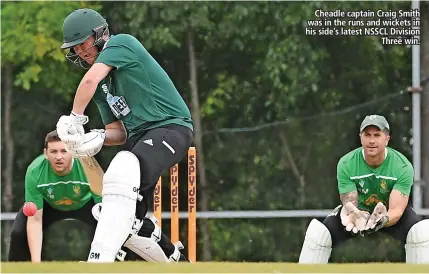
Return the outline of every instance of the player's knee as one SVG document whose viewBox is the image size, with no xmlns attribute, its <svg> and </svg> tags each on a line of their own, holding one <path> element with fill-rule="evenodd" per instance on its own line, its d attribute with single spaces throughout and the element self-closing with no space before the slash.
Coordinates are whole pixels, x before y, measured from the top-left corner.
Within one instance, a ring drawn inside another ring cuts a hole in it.
<svg viewBox="0 0 429 274">
<path fill-rule="evenodd" d="M 305 238 L 299 259 L 299 263 L 304 264 L 317 264 L 328 263 L 332 249 L 332 243 L 331 236 L 329 231 L 324 224 L 314 218 L 310 223 L 306 231 Z"/>
<path fill-rule="evenodd" d="M 327 227 L 322 223 L 316 219 L 313 219 L 310 223 L 308 227 L 306 232 L 305 239 L 307 241 L 315 247 L 313 248 L 324 248 L 326 247 L 331 248 L 332 244 L 331 234 Z"/>
<path fill-rule="evenodd" d="M 429 264 L 429 233 L 426 232 L 429 230 L 429 219 L 426 219 L 419 222 L 412 226 L 407 235 L 405 248 L 406 250 L 406 263 L 422 263 Z"/>
<path fill-rule="evenodd" d="M 138 159 L 132 152 L 126 151 L 119 151 L 116 155 L 112 160 L 106 172 L 103 177 L 103 196 L 108 195 L 118 195 L 127 197 L 131 199 L 137 200 L 139 190 L 140 180 L 140 164 Z"/>
<path fill-rule="evenodd" d="M 21 219 L 16 219 L 12 227 L 12 230 L 10 236 L 12 241 L 13 240 L 26 239 L 27 232 L 26 229 L 26 225 L 24 221 L 23 223 Z M 19 218 L 19 217 L 20 216 L 16 217 Z"/>
<path fill-rule="evenodd" d="M 406 243 L 415 244 L 429 241 L 429 233 L 426 232 L 429 230 L 429 219 L 427 219 L 419 222 L 418 222 L 412 226 L 407 235 Z"/>
<path fill-rule="evenodd" d="M 22 239 L 24 240 L 26 237 L 26 228 L 24 227 L 21 228 L 15 227 L 12 230 L 10 236 L 12 241 L 13 240 L 14 241 Z"/>
</svg>

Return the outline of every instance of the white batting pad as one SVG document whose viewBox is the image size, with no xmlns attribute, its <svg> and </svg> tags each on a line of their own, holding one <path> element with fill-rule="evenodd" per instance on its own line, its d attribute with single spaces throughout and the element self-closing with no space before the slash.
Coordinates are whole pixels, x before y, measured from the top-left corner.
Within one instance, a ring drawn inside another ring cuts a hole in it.
<svg viewBox="0 0 429 274">
<path fill-rule="evenodd" d="M 99 203 L 95 204 L 92 208 L 92 212 L 94 219 L 99 220 L 99 217 L 101 213 L 102 203 Z"/>
<path fill-rule="evenodd" d="M 426 219 L 419 222 L 412 226 L 407 236 L 405 248 L 406 254 L 406 263 L 413 264 L 429 264 L 429 219 Z"/>
<path fill-rule="evenodd" d="M 148 262 L 169 262 L 169 260 L 159 245 L 153 239 L 140 236 L 134 234 L 125 242 L 124 246 L 126 247 Z"/>
<path fill-rule="evenodd" d="M 140 183 L 140 164 L 138 159 L 132 152 L 126 151 L 119 151 L 116 155 L 112 160 L 108 168 L 103 177 L 103 189 L 102 194 L 104 199 L 104 195 L 120 195 L 132 199 L 136 201 L 137 199 Z"/>
<path fill-rule="evenodd" d="M 91 248 L 88 258 L 88 262 L 97 262 L 101 263 L 114 262 L 118 252 L 132 230 L 135 219 L 136 204 L 140 182 L 140 165 L 138 159 L 133 153 L 126 151 L 120 151 L 112 160 L 103 178 L 102 205 L 101 213 L 98 218 L 98 222 Z"/>
<path fill-rule="evenodd" d="M 331 254 L 332 248 L 332 243 L 331 236 L 329 231 L 324 224 L 314 218 L 310 223 L 307 229 L 302 249 L 300 254 L 299 261 L 300 264 L 327 264 L 329 260 Z"/>
</svg>

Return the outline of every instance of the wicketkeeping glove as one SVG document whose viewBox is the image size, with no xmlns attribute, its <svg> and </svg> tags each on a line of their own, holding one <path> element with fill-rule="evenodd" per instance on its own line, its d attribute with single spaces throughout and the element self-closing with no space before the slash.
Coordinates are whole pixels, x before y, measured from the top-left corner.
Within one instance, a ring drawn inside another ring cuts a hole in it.
<svg viewBox="0 0 429 274">
<path fill-rule="evenodd" d="M 364 229 L 367 222 L 370 217 L 370 216 L 369 212 L 360 210 L 350 202 L 347 202 L 342 208 L 340 215 L 341 221 L 342 223 L 345 227 L 345 229 L 353 234 L 357 234 L 360 230 Z"/>
<path fill-rule="evenodd" d="M 376 232 L 382 228 L 388 223 L 389 219 L 388 215 L 387 214 L 387 209 L 385 205 L 383 203 L 379 202 L 375 207 L 365 227 L 362 231 L 360 231 L 361 236 L 365 236 L 373 233 Z"/>
</svg>

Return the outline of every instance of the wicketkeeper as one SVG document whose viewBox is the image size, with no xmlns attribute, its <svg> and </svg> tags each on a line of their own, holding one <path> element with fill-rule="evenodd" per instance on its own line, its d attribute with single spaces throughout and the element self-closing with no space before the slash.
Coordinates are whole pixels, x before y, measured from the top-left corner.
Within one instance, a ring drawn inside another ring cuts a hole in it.
<svg viewBox="0 0 429 274">
<path fill-rule="evenodd" d="M 186 260 L 179 250 L 179 246 L 173 244 L 154 221 L 145 217 L 157 180 L 164 172 L 184 158 L 193 140 L 193 123 L 189 109 L 165 71 L 134 36 L 126 34 L 110 35 L 107 22 L 99 13 L 90 9 L 78 9 L 68 15 L 63 24 L 64 43 L 61 48 L 70 50 L 65 56 L 75 64 L 88 69 L 77 89 L 71 114 L 60 118 L 57 124 L 58 134 L 75 156 L 83 155 L 92 156 L 99 152 L 103 145 L 126 145 L 112 160 L 103 177 L 102 208 L 88 258 L 88 262 L 113 262 L 122 245 L 126 242 L 128 248 L 146 259 L 157 262 L 173 262 Z M 92 98 L 99 110 L 105 129 L 85 133 L 83 126 L 89 119 L 83 113 Z M 139 236 L 135 235 L 140 230 Z"/>
<path fill-rule="evenodd" d="M 97 225 L 92 213 L 92 209 L 96 204 L 101 202 L 101 176 L 93 175 L 102 169 L 98 166 L 93 171 L 86 172 L 85 162 L 81 163 L 79 159 L 73 157 L 71 153 L 66 151 L 65 145 L 59 138 L 55 130 L 46 135 L 44 153 L 34 159 L 27 169 L 25 179 L 25 201 L 34 203 L 37 207 L 35 215 L 29 217 L 25 216 L 21 207 L 14 221 L 12 229 L 9 256 L 9 261 L 30 261 L 36 263 L 41 262 L 41 256 L 43 237 L 43 232 L 47 230 L 50 225 L 58 221 L 70 218 L 79 220 L 90 226 L 92 237 Z M 81 161 L 90 161 L 96 166 L 96 160 L 87 157 Z"/>
<path fill-rule="evenodd" d="M 322 223 L 315 219 L 311 221 L 307 229 L 299 259 L 299 263 L 316 264 L 323 264 L 328 263 L 332 249 L 342 242 L 357 235 L 365 237 L 379 231 L 389 234 L 402 243 L 406 252 L 406 263 L 429 263 L 429 220 L 422 220 L 408 204 L 414 173 L 413 167 L 404 155 L 388 146 L 390 135 L 390 127 L 384 116 L 370 115 L 365 117 L 360 127 L 360 138 L 362 146 L 344 155 L 338 162 L 337 171 L 338 188 L 342 204 L 337 207 Z"/>
</svg>

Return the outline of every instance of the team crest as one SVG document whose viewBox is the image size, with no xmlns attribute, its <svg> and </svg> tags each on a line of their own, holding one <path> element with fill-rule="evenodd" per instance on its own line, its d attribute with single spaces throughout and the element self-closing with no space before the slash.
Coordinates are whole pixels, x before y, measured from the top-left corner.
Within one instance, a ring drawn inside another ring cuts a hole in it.
<svg viewBox="0 0 429 274">
<path fill-rule="evenodd" d="M 387 182 L 385 180 L 381 180 L 383 181 L 380 181 L 380 193 L 388 193 L 389 191 Z"/>
<path fill-rule="evenodd" d="M 80 195 L 80 186 L 78 185 L 74 185 L 73 188 L 75 195 Z"/>
</svg>

